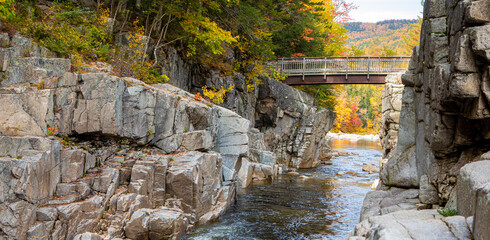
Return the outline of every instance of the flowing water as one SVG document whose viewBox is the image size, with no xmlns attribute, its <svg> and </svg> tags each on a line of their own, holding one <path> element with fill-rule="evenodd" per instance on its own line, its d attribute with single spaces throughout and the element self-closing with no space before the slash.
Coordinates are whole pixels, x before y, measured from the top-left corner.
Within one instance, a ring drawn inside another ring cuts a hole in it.
<svg viewBox="0 0 490 240">
<path fill-rule="evenodd" d="M 377 178 L 377 174 L 369 174 L 361 170 L 363 164 L 369 164 L 378 165 L 378 161 L 381 156 L 381 149 L 378 142 L 363 141 L 353 142 L 335 139 L 330 142 L 333 149 L 355 153 L 357 155 L 347 156 L 340 156 L 332 159 L 334 165 L 321 166 L 313 170 L 301 171 L 299 176 L 283 175 L 270 182 L 254 183 L 239 196 L 236 203 L 216 222 L 197 229 L 188 235 L 186 239 L 340 239 L 344 239 L 357 223 L 364 196 L 368 192 L 373 181 Z M 354 171 L 359 175 L 352 175 L 334 176 L 339 172 L 347 172 Z"/>
</svg>

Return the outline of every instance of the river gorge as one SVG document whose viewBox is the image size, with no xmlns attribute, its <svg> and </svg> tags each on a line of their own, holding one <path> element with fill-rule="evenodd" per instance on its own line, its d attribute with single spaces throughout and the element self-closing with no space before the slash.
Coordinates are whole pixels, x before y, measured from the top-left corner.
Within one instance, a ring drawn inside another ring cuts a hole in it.
<svg viewBox="0 0 490 240">
<path fill-rule="evenodd" d="M 468 239 L 489 240 L 490 231 L 490 0 L 425 0 L 420 46 L 415 47 L 406 72 L 388 76 L 382 96 L 382 110 L 380 142 L 327 140 L 337 115 L 332 111 L 318 106 L 315 97 L 265 75 L 256 76 L 258 81 L 253 83 L 241 72 L 224 73 L 186 60 L 177 49 L 168 46 L 158 57 L 169 81 L 156 83 L 130 77 L 116 76 L 110 64 L 98 62 L 76 70 L 71 59 L 62 58 L 35 41 L 17 32 L 0 32 L 0 239 L 91 240 L 230 239 L 327 239 L 370 240 L 382 239 L 453 240 Z M 114 32 L 117 48 L 126 53 L 147 48 L 142 45 L 129 44 L 130 32 Z M 200 94 L 204 87 L 229 90 L 219 104 L 205 99 Z M 232 49 L 227 49 L 225 60 L 232 66 L 236 59 Z M 380 167 L 379 174 L 362 171 L 369 164 Z M 42 6 L 39 11 L 49 11 L 50 7 Z M 380 181 L 372 192 L 371 183 Z"/>
<path fill-rule="evenodd" d="M 382 150 L 379 141 L 351 141 L 343 139 L 331 139 L 329 143 L 334 151 L 340 151 L 341 155 L 331 159 L 333 165 L 322 165 L 313 170 L 301 170 L 298 175 L 290 175 L 284 174 L 271 181 L 255 182 L 241 194 L 227 212 L 214 223 L 197 229 L 188 235 L 187 239 L 203 240 L 210 239 L 345 239 L 358 222 L 362 204 L 365 194 L 369 191 L 374 180 L 378 177 L 377 173 L 370 173 L 362 171 L 362 167 L 367 164 L 378 165 Z M 345 173 L 355 171 L 355 175 L 349 173 L 338 177 L 338 172 Z"/>
</svg>

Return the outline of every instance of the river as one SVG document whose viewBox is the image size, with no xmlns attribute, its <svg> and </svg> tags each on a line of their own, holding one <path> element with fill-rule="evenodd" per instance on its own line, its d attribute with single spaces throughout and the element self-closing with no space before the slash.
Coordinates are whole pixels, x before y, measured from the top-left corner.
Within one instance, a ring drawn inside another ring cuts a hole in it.
<svg viewBox="0 0 490 240">
<path fill-rule="evenodd" d="M 324 165 L 312 170 L 300 171 L 300 175 L 282 175 L 272 181 L 266 182 L 255 182 L 238 197 L 237 201 L 217 222 L 198 228 L 187 235 L 187 239 L 203 240 L 208 239 L 327 239 L 344 239 L 357 223 L 364 196 L 368 192 L 373 181 L 377 178 L 379 174 L 370 174 L 362 171 L 362 164 L 372 164 L 378 166 L 381 155 L 381 148 L 378 142 L 364 141 L 352 142 L 345 140 L 334 139 L 329 142 L 333 149 L 354 153 L 354 155 L 337 157 L 332 159 L 333 165 Z M 355 171 L 357 175 L 346 174 L 342 176 L 335 176 L 339 172 L 345 173 L 349 171 Z"/>
</svg>

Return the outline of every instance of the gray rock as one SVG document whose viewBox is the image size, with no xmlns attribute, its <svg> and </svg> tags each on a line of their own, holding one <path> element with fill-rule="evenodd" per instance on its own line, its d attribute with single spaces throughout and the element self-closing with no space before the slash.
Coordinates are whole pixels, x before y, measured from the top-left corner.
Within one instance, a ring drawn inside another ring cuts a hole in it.
<svg viewBox="0 0 490 240">
<path fill-rule="evenodd" d="M 363 171 L 371 173 L 375 173 L 379 172 L 379 169 L 375 166 L 371 164 L 366 164 L 368 165 L 364 165 L 362 168 L 362 172 Z"/>
<path fill-rule="evenodd" d="M 148 234 L 149 228 L 149 221 L 152 210 L 148 209 L 142 209 L 138 210 L 132 214 L 130 219 L 124 227 L 125 235 L 129 238 L 138 240 L 139 239 L 148 239 L 149 233 Z"/>
<path fill-rule="evenodd" d="M 183 134 L 181 146 L 186 151 L 206 151 L 211 150 L 211 149 L 214 145 L 213 141 L 213 137 L 209 131 L 203 130 L 199 130 L 201 131 L 195 131 Z"/>
<path fill-rule="evenodd" d="M 380 216 L 374 216 L 357 225 L 354 232 L 356 236 L 364 237 L 368 237 L 368 239 L 457 239 L 446 224 L 441 219 L 442 217 L 434 210 L 423 210 L 419 211 L 415 210 L 410 210 L 406 211 L 399 211 Z"/>
<path fill-rule="evenodd" d="M 95 233 L 86 232 L 88 233 L 79 234 L 74 237 L 74 240 L 102 240 L 105 239 L 101 236 Z"/>
<path fill-rule="evenodd" d="M 0 176 L 0 185 L 2 189 L 7 189 L 0 193 L 0 201 L 4 202 L 8 200 L 16 200 L 16 198 L 20 198 L 35 204 L 42 204 L 52 197 L 56 189 L 56 185 L 60 179 L 60 160 L 59 153 L 61 146 L 58 142 L 47 139 L 30 137 L 31 138 L 21 138 L 0 136 L 0 155 L 9 155 L 19 157 L 19 159 L 15 158 L 0 158 L 0 169 L 2 169 Z M 17 177 L 11 174 L 13 168 L 16 168 Z"/>
<path fill-rule="evenodd" d="M 250 129 L 250 122 L 231 111 L 223 108 L 219 108 L 218 115 L 218 126 L 217 139 L 215 147 L 216 151 L 221 153 L 223 158 L 223 172 L 225 181 L 234 180 L 235 176 L 238 171 L 239 166 L 237 165 L 239 157 L 244 156 L 248 156 L 249 147 L 248 146 L 249 139 L 248 138 L 248 133 Z"/>
<path fill-rule="evenodd" d="M 384 185 L 402 187 L 418 187 L 419 185 L 417 173 L 417 169 L 415 153 L 415 146 L 412 146 L 401 152 L 395 152 L 390 158 L 386 164 L 383 168 L 380 173 L 380 177 Z"/>
<path fill-rule="evenodd" d="M 253 167 L 253 179 L 256 180 L 261 181 L 274 178 L 276 175 L 277 177 L 277 172 L 274 167 L 269 165 L 257 163 L 253 163 L 251 164 Z"/>
<path fill-rule="evenodd" d="M 466 9 L 465 19 L 467 22 L 474 23 L 486 23 L 490 22 L 490 4 L 489 2 L 484 0 L 479 0 L 481 1 L 472 1 Z"/>
<path fill-rule="evenodd" d="M 53 117 L 53 95 L 55 93 L 51 90 L 41 90 L 39 91 L 35 91 L 16 94 L 0 94 L 0 103 L 1 101 L 0 112 L 4 113 L 0 117 L 0 132 L 5 135 L 16 136 L 43 136 L 47 134 L 48 125 Z"/>
<path fill-rule="evenodd" d="M 57 58 L 24 57 L 20 58 L 16 57 L 11 59 L 10 66 L 7 70 L 8 77 L 6 80 L 2 81 L 2 85 L 16 84 L 25 82 L 37 84 L 37 83 L 50 81 L 48 77 L 56 77 L 60 76 L 66 72 L 69 72 L 71 68 L 71 62 L 69 59 Z M 16 55 L 11 53 L 10 56 Z"/>
<path fill-rule="evenodd" d="M 36 213 L 37 219 L 37 221 L 56 221 L 58 217 L 58 212 L 56 208 L 48 207 L 41 207 L 43 208 L 39 208 Z"/>
<path fill-rule="evenodd" d="M 490 60 L 490 25 L 483 25 L 485 26 L 474 27 L 469 29 L 469 33 L 472 44 L 472 47 L 476 54 L 477 54 L 484 57 L 488 60 Z"/>
<path fill-rule="evenodd" d="M 433 18 L 429 20 L 430 24 L 431 33 L 447 33 L 447 17 L 441 17 L 439 18 Z"/>
<path fill-rule="evenodd" d="M 220 216 L 226 211 L 233 201 L 234 197 L 235 193 L 236 194 L 234 185 L 229 185 L 221 188 L 219 193 L 218 195 L 217 202 L 211 210 L 204 215 L 199 218 L 199 224 L 205 224 L 216 219 Z"/>
<path fill-rule="evenodd" d="M 450 83 L 449 88 L 449 93 L 450 97 L 457 99 L 472 98 L 478 98 L 480 95 L 480 83 L 481 75 L 474 73 L 470 74 L 454 74 Z"/>
<path fill-rule="evenodd" d="M 134 202 L 137 195 L 138 194 L 132 193 L 130 194 L 126 194 L 122 195 L 117 198 L 117 203 L 116 207 L 117 211 L 120 211 L 125 212 L 129 210 L 131 206 Z"/>
<path fill-rule="evenodd" d="M 413 209 L 417 209 L 417 205 L 420 204 L 418 199 L 419 195 L 419 191 L 416 189 L 411 189 L 407 190 L 393 187 L 389 190 L 385 191 L 380 191 L 380 190 L 369 192 L 365 197 L 361 211 L 361 215 L 360 220 L 361 222 L 372 216 L 385 215 L 393 212 Z"/>
<path fill-rule="evenodd" d="M 406 149 L 415 144 L 416 133 L 417 123 L 414 103 L 415 99 L 414 93 L 414 89 L 409 87 L 405 87 L 403 91 L 402 100 L 402 107 L 400 115 L 399 127 L 397 145 L 397 151 L 401 150 Z"/>
<path fill-rule="evenodd" d="M 49 231 L 46 227 L 44 223 L 38 223 L 31 227 L 27 233 L 27 238 L 30 239 L 37 239 L 48 240 L 49 238 Z"/>
<path fill-rule="evenodd" d="M 446 15 L 445 0 L 428 0 L 430 1 L 425 1 L 424 10 L 424 18 L 434 18 L 441 17 Z"/>
<path fill-rule="evenodd" d="M 240 169 L 238 173 L 238 178 L 241 183 L 241 187 L 244 188 L 248 187 L 248 185 L 252 182 L 253 178 L 253 174 L 254 168 L 252 163 L 246 158 L 241 158 L 241 165 Z"/>
<path fill-rule="evenodd" d="M 475 215 L 477 201 L 476 200 L 478 190 L 490 181 L 490 176 L 489 172 L 490 168 L 490 160 L 484 160 L 470 163 L 462 167 L 460 170 L 456 187 L 457 191 L 457 199 L 458 213 L 466 217 Z M 480 209 L 477 211 L 481 211 Z"/>
<path fill-rule="evenodd" d="M 387 75 L 387 80 L 384 88 L 382 92 L 382 108 L 383 114 L 381 120 L 381 126 L 379 135 L 383 149 L 383 157 L 387 157 L 392 153 L 396 146 L 398 140 L 400 116 L 401 116 L 400 112 L 403 108 L 402 97 L 402 93 L 406 91 L 404 91 L 404 86 L 400 84 L 404 81 L 403 78 L 410 77 L 405 74 L 399 73 L 396 73 Z M 410 100 L 408 97 L 407 99 L 409 102 Z M 403 140 L 405 138 L 399 138 Z"/>
<path fill-rule="evenodd" d="M 462 34 L 457 41 L 457 45 L 456 43 L 452 50 L 455 53 L 451 56 L 453 59 L 451 63 L 453 71 L 470 72 L 477 72 L 477 66 L 475 61 L 475 57 L 470 45 L 470 38 L 468 34 Z"/>
<path fill-rule="evenodd" d="M 186 204 L 190 205 L 196 212 L 196 216 L 199 217 L 211 209 L 214 203 L 213 198 L 217 193 L 221 187 L 222 167 L 221 158 L 215 153 L 189 152 L 173 157 L 173 161 L 170 162 L 166 178 L 166 189 L 167 193 L 180 199 Z"/>
<path fill-rule="evenodd" d="M 271 165 L 271 166 L 276 164 L 276 157 L 274 153 L 273 152 L 260 150 L 250 148 L 249 157 L 252 162 L 260 163 L 264 164 Z"/>
<path fill-rule="evenodd" d="M 61 151 L 61 180 L 66 183 L 75 181 L 80 178 L 85 174 L 85 164 L 86 152 L 82 150 L 67 150 L 65 151 Z"/>
<path fill-rule="evenodd" d="M 172 239 L 180 239 L 185 233 L 187 227 L 187 223 L 185 218 L 183 212 L 173 209 L 168 209 L 162 208 L 152 213 L 149 219 L 149 239 L 153 240 Z"/>
<path fill-rule="evenodd" d="M 476 198 L 475 210 L 473 229 L 473 234 L 476 239 L 484 239 L 490 236 L 490 230 L 488 226 L 490 226 L 490 184 L 488 181 L 483 187 L 478 190 Z M 487 177 L 488 175 L 488 167 L 487 169 Z"/>
<path fill-rule="evenodd" d="M 415 76 L 414 75 L 409 73 L 406 73 L 402 75 L 402 81 L 403 85 L 407 86 L 408 87 L 413 87 L 415 85 L 414 80 Z"/>
<path fill-rule="evenodd" d="M 423 175 L 420 179 L 420 183 L 419 196 L 420 202 L 426 204 L 437 204 L 439 203 L 439 199 L 437 190 L 430 182 L 430 180 L 427 175 Z"/>
<path fill-rule="evenodd" d="M 271 79 L 263 79 L 264 84 L 260 85 L 257 102 L 255 123 L 255 127 L 260 128 L 264 135 L 265 145 L 268 150 L 275 153 L 277 158 L 277 162 L 290 167 L 301 168 L 311 168 L 320 165 L 319 157 L 325 135 L 329 131 L 333 124 L 334 115 L 330 110 L 314 108 L 314 101 L 313 97 L 279 82 Z"/>
<path fill-rule="evenodd" d="M 457 239 L 471 239 L 472 234 L 471 233 L 466 223 L 466 219 L 462 216 L 451 216 L 453 217 L 448 217 L 442 218 L 442 221 L 446 223 L 451 231 Z"/>
</svg>

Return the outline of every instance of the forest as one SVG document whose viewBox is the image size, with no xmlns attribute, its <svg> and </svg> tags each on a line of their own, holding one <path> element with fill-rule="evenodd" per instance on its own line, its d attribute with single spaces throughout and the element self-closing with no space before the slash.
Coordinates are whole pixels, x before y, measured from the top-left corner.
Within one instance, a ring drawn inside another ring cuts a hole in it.
<svg viewBox="0 0 490 240">
<path fill-rule="evenodd" d="M 72 58 L 74 71 L 84 71 L 84 66 L 100 61 L 111 64 L 116 75 L 135 77 L 150 83 L 166 82 L 168 78 L 159 59 L 169 46 L 178 50 L 187 62 L 198 65 L 206 69 L 218 69 L 223 76 L 241 71 L 246 77 L 247 89 L 251 91 L 260 83 L 259 76 L 268 76 L 280 80 L 284 77 L 274 69 L 267 68 L 267 63 L 282 57 L 300 57 L 366 55 L 380 52 L 375 46 L 384 46 L 386 55 L 402 54 L 408 55 L 418 38 L 414 21 L 386 21 L 378 24 L 350 23 L 349 12 L 356 6 L 346 0 L 266 0 L 262 1 L 242 0 L 139 0 L 135 1 L 117 0 L 95 1 L 31 0 L 0 0 L 1 31 L 11 34 L 19 33 L 33 39 L 60 57 Z M 315 96 L 320 106 L 326 107 L 337 112 L 338 118 L 336 130 L 346 132 L 376 132 L 381 107 L 375 98 L 380 92 L 379 87 L 342 86 L 298 87 Z M 128 31 L 129 46 L 135 51 L 125 52 L 116 44 L 116 35 Z M 219 104 L 227 90 L 203 89 L 202 94 Z M 400 47 L 392 48 L 394 32 L 404 44 Z M 378 40 L 369 40 L 366 36 L 381 30 L 387 34 L 376 35 Z"/>
<path fill-rule="evenodd" d="M 346 42 L 346 48 L 349 49 L 348 55 L 363 56 L 410 56 L 412 52 L 412 48 L 418 43 L 420 34 L 421 20 L 416 19 L 412 20 L 403 19 L 401 20 L 387 20 L 374 23 L 352 22 L 344 26 L 348 32 L 347 33 L 348 39 Z"/>
<path fill-rule="evenodd" d="M 337 116 L 333 131 L 338 132 L 364 134 L 375 134 L 379 133 L 381 114 L 381 93 L 384 86 L 370 85 L 327 85 L 329 86 L 311 87 L 306 86 L 301 89 L 315 96 L 319 104 L 336 112 Z M 410 56 L 413 48 L 419 44 L 421 23 L 421 19 L 416 20 L 387 20 L 375 23 L 351 22 L 344 24 L 344 27 L 347 31 L 347 39 L 342 56 Z"/>
</svg>

